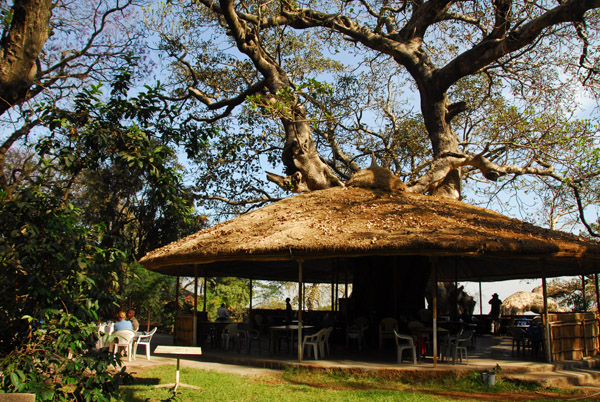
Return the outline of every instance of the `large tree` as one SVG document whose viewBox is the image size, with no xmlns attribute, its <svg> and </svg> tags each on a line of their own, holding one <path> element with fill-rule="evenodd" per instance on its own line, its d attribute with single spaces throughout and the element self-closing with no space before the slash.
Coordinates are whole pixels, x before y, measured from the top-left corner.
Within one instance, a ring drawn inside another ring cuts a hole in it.
<svg viewBox="0 0 600 402">
<path fill-rule="evenodd" d="M 188 103 L 193 120 L 222 124 L 229 149 L 239 150 L 241 141 L 263 156 L 268 150 L 280 149 L 286 177 L 270 174 L 268 178 L 290 191 L 316 190 L 342 184 L 359 167 L 360 158 L 374 152 L 381 163 L 408 181 L 406 190 L 460 198 L 463 179 L 489 180 L 526 175 L 549 178 L 581 194 L 581 183 L 599 175 L 594 156 L 568 149 L 571 138 L 587 138 L 576 143 L 580 150 L 595 150 L 597 129 L 587 122 L 575 124 L 573 104 L 577 87 L 597 89 L 598 0 L 578 0 L 559 2 L 473 1 L 344 1 L 323 3 L 201 0 L 192 5 L 171 3 L 160 20 L 163 49 L 174 58 L 174 98 Z M 398 107 L 398 87 L 405 91 L 417 90 L 420 113 Z M 588 170 L 583 174 L 583 166 L 564 166 L 575 157 L 587 158 Z M 480 121 L 483 111 L 491 112 L 489 121 Z M 333 88 L 324 87 L 323 80 L 333 80 Z M 222 123 L 229 116 L 236 116 L 236 122 Z M 234 115 L 234 110 L 242 105 L 242 112 Z M 577 169 L 581 175 L 570 176 Z"/>
<path fill-rule="evenodd" d="M 131 54 L 141 55 L 139 26 L 135 25 L 137 8 L 135 0 L 95 0 L 83 2 L 70 2 L 15 0 L 0 2 L 0 15 L 2 19 L 0 47 L 0 188 L 7 189 L 4 172 L 5 156 L 12 147 L 25 145 L 36 136 L 31 134 L 41 121 L 36 113 L 36 104 L 41 102 L 63 106 L 72 100 L 83 83 L 93 83 L 101 80 L 110 81 L 115 73 L 128 64 Z"/>
</svg>

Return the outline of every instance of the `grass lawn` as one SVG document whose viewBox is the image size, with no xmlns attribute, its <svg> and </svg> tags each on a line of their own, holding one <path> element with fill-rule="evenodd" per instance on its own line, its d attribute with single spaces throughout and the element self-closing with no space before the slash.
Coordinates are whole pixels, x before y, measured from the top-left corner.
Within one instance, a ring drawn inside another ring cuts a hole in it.
<svg viewBox="0 0 600 402">
<path fill-rule="evenodd" d="M 175 398 L 169 389 L 155 389 L 154 385 L 172 383 L 175 377 L 175 366 L 160 366 L 134 372 L 134 383 L 121 387 L 121 400 L 131 402 L 178 401 L 186 402 L 192 401 L 288 402 L 331 401 L 346 401 L 350 402 L 375 401 L 538 401 L 564 400 L 591 401 L 596 399 L 585 399 L 584 395 L 571 392 L 545 389 L 526 384 L 517 384 L 499 379 L 493 388 L 482 384 L 478 373 L 472 373 L 464 377 L 449 376 L 432 379 L 398 378 L 385 378 L 380 376 L 325 373 L 316 373 L 303 370 L 289 370 L 273 375 L 257 377 L 247 376 L 182 367 L 180 382 L 198 386 L 201 390 L 180 388 Z"/>
</svg>

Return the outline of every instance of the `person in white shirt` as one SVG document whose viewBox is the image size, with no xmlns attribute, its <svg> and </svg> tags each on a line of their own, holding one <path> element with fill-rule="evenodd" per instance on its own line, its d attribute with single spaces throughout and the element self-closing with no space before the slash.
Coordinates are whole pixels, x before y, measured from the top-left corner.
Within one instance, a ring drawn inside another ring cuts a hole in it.
<svg viewBox="0 0 600 402">
<path fill-rule="evenodd" d="M 135 310 L 131 309 L 127 311 L 127 318 L 130 322 L 131 320 L 132 326 L 134 331 L 138 331 L 139 327 L 139 323 L 135 316 Z"/>
</svg>

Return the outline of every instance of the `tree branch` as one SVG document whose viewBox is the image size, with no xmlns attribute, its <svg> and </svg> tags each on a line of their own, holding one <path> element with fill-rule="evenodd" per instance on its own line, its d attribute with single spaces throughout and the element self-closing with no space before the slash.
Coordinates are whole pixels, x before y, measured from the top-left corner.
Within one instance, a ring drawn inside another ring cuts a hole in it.
<svg viewBox="0 0 600 402">
<path fill-rule="evenodd" d="M 594 231 L 592 227 L 588 224 L 585 218 L 584 209 L 580 195 L 579 190 L 577 185 L 573 184 L 569 184 L 573 191 L 576 201 L 578 209 L 580 219 L 583 224 L 586 228 L 589 234 L 594 237 L 600 237 L 600 234 Z"/>
<path fill-rule="evenodd" d="M 537 168 L 529 166 L 522 167 L 513 165 L 498 165 L 483 156 L 483 154 L 474 154 L 455 152 L 446 152 L 438 157 L 432 162 L 430 170 L 424 175 L 407 186 L 407 192 L 427 193 L 438 187 L 452 170 L 456 169 L 463 166 L 471 166 L 479 169 L 485 178 L 492 181 L 496 181 L 501 177 L 512 174 L 515 175 L 523 175 L 528 174 L 542 176 L 549 176 L 562 181 L 562 178 L 556 174 L 553 167 L 544 164 L 543 168 Z"/>
<path fill-rule="evenodd" d="M 600 0 L 572 0 L 563 3 L 522 25 L 517 27 L 500 38 L 492 36 L 484 39 L 477 45 L 461 54 L 441 69 L 434 73 L 439 88 L 443 90 L 447 89 L 459 79 L 465 76 L 475 73 L 495 61 L 508 54 L 527 46 L 536 40 L 546 28 L 567 22 L 581 22 L 586 11 L 600 7 Z M 496 23 L 503 18 L 497 14 Z M 502 31 L 496 30 L 495 35 L 500 35 Z M 510 16 L 505 13 L 505 17 Z"/>
<path fill-rule="evenodd" d="M 205 105 L 206 105 L 208 110 L 216 110 L 226 107 L 225 111 L 215 116 L 208 118 L 203 118 L 192 116 L 194 120 L 212 123 L 224 117 L 229 116 L 234 109 L 245 101 L 247 97 L 265 90 L 266 81 L 263 79 L 251 86 L 237 96 L 232 98 L 222 100 L 215 102 L 203 92 L 195 88 L 189 87 L 188 90 L 191 95 Z"/>
<path fill-rule="evenodd" d="M 34 120 L 26 123 L 22 127 L 15 131 L 1 144 L 0 149 L 0 189 L 8 190 L 8 184 L 7 179 L 5 175 L 5 171 L 6 155 L 8 151 L 16 141 L 25 136 L 35 127 L 41 122 L 38 118 Z"/>
</svg>

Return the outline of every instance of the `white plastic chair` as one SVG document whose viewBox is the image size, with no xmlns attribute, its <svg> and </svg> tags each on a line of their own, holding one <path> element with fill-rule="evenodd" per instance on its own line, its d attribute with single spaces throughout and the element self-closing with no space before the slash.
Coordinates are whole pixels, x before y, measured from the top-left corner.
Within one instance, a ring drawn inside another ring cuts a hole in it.
<svg viewBox="0 0 600 402">
<path fill-rule="evenodd" d="M 251 345 L 252 341 L 257 341 L 258 347 L 258 352 L 260 355 L 260 333 L 258 329 L 251 329 L 248 323 L 239 323 L 237 326 L 239 342 L 240 342 L 240 347 L 238 348 L 238 352 L 241 352 L 241 344 L 244 343 L 246 353 L 250 353 Z"/>
<path fill-rule="evenodd" d="M 326 329 L 320 329 L 317 333 L 310 335 L 306 335 L 303 340 L 302 345 L 303 354 L 306 346 L 309 346 L 309 351 L 308 355 L 310 355 L 310 346 L 312 346 L 315 361 L 319 359 L 319 351 L 322 347 L 323 339 Z"/>
<path fill-rule="evenodd" d="M 136 358 L 137 352 L 137 348 L 140 344 L 141 345 L 145 346 L 146 350 L 146 354 L 147 360 L 150 360 L 150 345 L 152 337 L 157 330 L 157 326 L 153 329 L 149 333 L 140 335 L 135 341 L 133 349 L 133 357 L 134 361 Z"/>
<path fill-rule="evenodd" d="M 394 335 L 394 330 L 397 330 L 397 319 L 392 317 L 388 317 L 381 320 L 379 324 L 379 345 L 380 351 L 383 347 L 383 343 L 384 339 L 393 339 L 395 334 Z"/>
<path fill-rule="evenodd" d="M 466 359 L 466 364 L 468 364 L 468 354 L 467 347 L 473 335 L 473 331 L 469 329 L 462 332 L 458 337 L 454 346 L 453 357 L 453 364 L 455 364 L 458 356 L 462 364 L 463 358 L 463 354 Z"/>
<path fill-rule="evenodd" d="M 397 362 L 400 363 L 402 362 L 402 357 L 404 350 L 409 350 L 412 352 L 412 356 L 413 364 L 417 365 L 416 350 L 413 337 L 409 335 L 400 334 L 394 329 L 395 340 L 397 348 Z"/>
<path fill-rule="evenodd" d="M 230 346 L 230 341 L 234 341 L 232 346 L 236 347 L 240 347 L 238 324 L 236 323 L 231 323 L 226 325 L 222 332 L 221 337 L 221 344 L 225 350 L 229 350 Z"/>
<path fill-rule="evenodd" d="M 447 334 L 440 343 L 440 351 L 439 349 L 440 357 L 440 361 L 449 361 L 454 355 L 454 350 L 459 334 Z"/>
<path fill-rule="evenodd" d="M 116 331 L 112 334 L 113 338 L 112 345 L 114 355 L 118 352 L 119 348 L 125 348 L 129 361 L 131 361 L 132 351 L 132 347 L 133 343 L 136 333 L 132 330 L 126 329 Z"/>
<path fill-rule="evenodd" d="M 329 338 L 333 330 L 333 327 L 326 327 L 324 331 L 323 339 L 320 346 L 320 350 L 321 356 L 330 355 L 330 353 Z M 325 354 L 325 350 L 326 348 L 326 352 Z"/>
<path fill-rule="evenodd" d="M 365 338 L 365 333 L 368 328 L 368 322 L 365 317 L 360 317 L 355 320 L 353 324 L 348 327 L 346 331 L 346 348 L 350 347 L 349 346 L 350 340 L 357 340 L 358 349 L 362 350 Z"/>
</svg>

